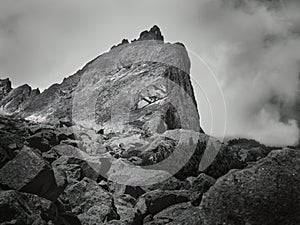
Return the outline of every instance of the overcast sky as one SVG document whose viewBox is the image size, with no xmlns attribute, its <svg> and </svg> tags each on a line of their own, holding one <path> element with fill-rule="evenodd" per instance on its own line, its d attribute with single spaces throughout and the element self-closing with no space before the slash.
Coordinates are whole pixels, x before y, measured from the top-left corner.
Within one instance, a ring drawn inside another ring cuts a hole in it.
<svg viewBox="0 0 300 225">
<path fill-rule="evenodd" d="M 281 120 L 279 105 L 274 104 L 274 99 L 280 101 L 281 105 L 292 105 L 298 93 L 299 81 L 300 41 L 299 37 L 300 23 L 300 7 L 296 0 L 284 1 L 283 5 L 259 3 L 268 1 L 252 1 L 243 0 L 244 4 L 238 4 L 242 0 L 150 0 L 25 0 L 0 0 L 0 78 L 10 77 L 14 87 L 27 83 L 36 88 L 44 89 L 55 83 L 60 83 L 64 77 L 71 75 L 93 58 L 106 51 L 113 45 L 119 43 L 123 38 L 134 39 L 142 31 L 151 27 L 155 24 L 159 25 L 166 40 L 172 42 L 182 41 L 190 51 L 193 66 L 192 75 L 195 82 L 200 85 L 195 87 L 203 126 L 208 130 L 211 125 L 206 105 L 202 107 L 203 96 L 200 91 L 204 89 L 212 106 L 214 119 L 221 127 L 212 133 L 220 137 L 224 125 L 221 121 L 227 120 L 227 135 L 232 136 L 236 135 L 255 138 L 265 143 L 286 144 L 294 143 L 299 138 L 299 131 L 296 121 L 292 119 Z M 228 115 L 224 120 L 224 108 L 220 102 L 220 92 L 205 84 L 204 69 L 196 70 L 197 66 L 203 64 L 199 57 L 210 65 L 211 72 L 206 68 L 207 74 L 214 73 L 225 97 Z"/>
</svg>

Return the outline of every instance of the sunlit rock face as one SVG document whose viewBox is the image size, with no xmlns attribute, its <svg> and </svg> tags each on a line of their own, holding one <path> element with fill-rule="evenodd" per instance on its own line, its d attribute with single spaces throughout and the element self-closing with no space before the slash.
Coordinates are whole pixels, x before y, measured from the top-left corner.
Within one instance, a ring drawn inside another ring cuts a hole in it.
<svg viewBox="0 0 300 225">
<path fill-rule="evenodd" d="M 12 89 L 10 80 L 8 78 L 6 79 L 0 79 L 0 102 L 6 95 L 7 97 L 7 95 L 11 90 Z"/>
<path fill-rule="evenodd" d="M 110 51 L 99 56 L 90 62 L 75 74 L 67 78 L 60 84 L 55 84 L 40 94 L 26 85 L 14 89 L 10 89 L 10 81 L 2 82 L 0 86 L 1 107 L 2 111 L 40 122 L 50 122 L 55 124 L 62 122 L 73 124 L 79 124 L 86 127 L 92 127 L 97 130 L 102 130 L 106 133 L 131 131 L 138 132 L 162 133 L 166 130 L 183 128 L 198 131 L 202 131 L 199 124 L 199 115 L 189 74 L 190 70 L 190 62 L 185 46 L 177 44 L 164 43 L 164 39 L 158 27 L 156 25 L 148 31 L 142 32 L 139 38 L 130 43 L 124 39 L 121 44 L 113 47 Z"/>
<path fill-rule="evenodd" d="M 39 90 L 37 89 L 32 90 L 30 86 L 25 84 L 14 89 L 11 88 L 11 83 L 9 79 L 3 79 L 5 80 L 0 80 L 0 111 L 2 114 L 6 114 L 10 115 L 15 114 L 22 111 L 26 108 L 28 104 L 30 104 L 35 97 L 40 94 Z"/>
<path fill-rule="evenodd" d="M 110 132 L 121 132 L 132 128 L 161 133 L 168 129 L 185 128 L 200 131 L 199 120 L 195 98 L 188 73 L 190 66 L 190 62 L 185 49 L 180 45 L 165 44 L 160 41 L 138 41 L 131 44 L 122 45 L 99 57 L 87 66 L 73 95 L 73 120 L 79 123 L 86 125 L 97 126 L 103 129 L 105 133 Z"/>
</svg>

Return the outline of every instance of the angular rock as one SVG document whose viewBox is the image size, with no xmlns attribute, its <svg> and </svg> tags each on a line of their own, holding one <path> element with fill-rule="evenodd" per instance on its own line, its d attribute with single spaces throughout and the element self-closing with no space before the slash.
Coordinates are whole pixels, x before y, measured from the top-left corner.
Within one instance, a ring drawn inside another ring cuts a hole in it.
<svg viewBox="0 0 300 225">
<path fill-rule="evenodd" d="M 212 187 L 204 195 L 200 206 L 201 210 L 201 216 L 205 225 L 227 224 L 240 225 L 246 224 L 261 225 L 267 225 L 284 224 L 295 225 L 300 223 L 300 195 L 299 191 L 300 181 L 300 150 L 283 149 L 273 151 L 265 158 L 257 162 L 251 167 L 241 170 L 232 170 L 226 175 L 217 180 L 216 184 Z"/>
<path fill-rule="evenodd" d="M 141 33 L 139 38 L 138 41 L 155 40 L 160 41 L 164 41 L 164 37 L 162 35 L 160 30 L 158 26 L 154 25 L 149 31 L 144 31 Z"/>
<path fill-rule="evenodd" d="M 12 190 L 8 191 L 0 191 L 0 225 L 9 224 L 20 224 L 24 225 L 41 224 L 56 224 L 58 221 L 58 215 L 57 210 L 54 204 L 50 201 L 31 194 L 22 194 Z"/>
<path fill-rule="evenodd" d="M 105 190 L 94 181 L 87 178 L 84 178 L 83 180 L 77 183 L 69 185 L 61 197 L 62 201 L 71 208 L 73 213 L 77 215 L 82 224 L 84 225 L 92 223 L 100 224 L 115 219 L 119 219 L 119 216 L 116 211 L 112 196 Z"/>
<path fill-rule="evenodd" d="M 76 158 L 68 156 L 63 156 L 56 160 L 52 163 L 52 167 L 54 168 L 58 171 L 65 173 L 67 177 L 68 183 L 70 183 L 81 180 L 84 176 L 91 179 L 97 181 L 100 175 L 99 171 L 97 171 L 87 162 L 83 160 Z M 101 166 L 100 162 L 98 166 Z"/>
<path fill-rule="evenodd" d="M 189 130 L 179 129 L 180 130 L 174 129 L 176 130 L 169 130 L 162 134 L 161 136 L 174 140 L 176 140 L 178 144 L 172 149 L 172 153 L 169 157 L 168 162 L 162 165 L 161 169 L 166 170 L 172 174 L 176 177 L 180 179 L 184 179 L 190 176 L 198 176 L 198 169 L 201 163 L 207 159 L 203 158 L 207 146 L 209 142 L 214 140 L 214 138 L 207 136 L 207 135 Z"/>
<path fill-rule="evenodd" d="M 187 191 L 179 190 L 181 191 L 168 191 L 154 190 L 156 191 L 151 191 L 146 193 L 139 198 L 135 206 L 136 213 L 141 216 L 138 216 L 135 221 L 140 221 L 144 219 L 147 215 L 154 215 L 158 213 L 168 207 L 177 204 L 190 201 L 189 195 L 191 194 Z"/>
<path fill-rule="evenodd" d="M 64 144 L 60 144 L 53 147 L 47 153 L 43 154 L 43 156 L 48 157 L 52 159 L 57 159 L 62 156 L 67 156 L 76 158 L 81 159 L 90 158 L 88 157 L 90 156 L 80 149 L 71 145 L 66 144 L 62 143 Z"/>
<path fill-rule="evenodd" d="M 59 140 L 55 132 L 51 129 L 43 129 L 39 132 L 38 132 L 31 136 L 26 139 L 29 144 L 30 147 L 39 149 L 40 151 L 45 152 L 50 150 L 51 148 L 52 147 L 59 144 Z"/>
<path fill-rule="evenodd" d="M 226 174 L 229 170 L 234 169 L 244 169 L 247 165 L 252 163 L 260 159 L 265 157 L 271 150 L 265 146 L 260 144 L 256 141 L 244 139 L 240 139 L 235 141 L 233 140 L 226 144 L 221 144 L 215 158 L 207 168 L 201 171 L 214 178 L 218 178 Z"/>
<path fill-rule="evenodd" d="M 143 224 L 146 225 L 161 225 L 165 224 L 172 225 L 203 225 L 202 221 L 200 217 L 200 209 L 197 207 L 193 206 L 189 203 L 180 203 L 182 204 L 178 204 L 171 206 L 160 212 L 153 217 L 153 221 L 150 221 Z"/>
<path fill-rule="evenodd" d="M 159 182 L 163 181 L 172 176 L 172 175 L 167 172 L 162 170 L 158 170 L 144 169 L 141 167 L 135 166 L 123 160 L 113 160 L 111 165 L 109 169 L 108 167 L 107 174 L 107 179 L 115 183 L 121 184 L 121 185 L 138 187 L 151 185 L 156 183 Z"/>
<path fill-rule="evenodd" d="M 20 149 L 24 146 L 25 138 L 29 135 L 27 129 L 31 124 L 25 120 L 13 118 L 14 117 L 4 116 L 0 116 L 0 149 L 1 159 L 0 168 L 5 165 L 8 161 L 13 159 L 17 154 Z"/>
<path fill-rule="evenodd" d="M 143 189 L 148 191 L 157 190 L 186 190 L 190 189 L 190 185 L 188 181 L 185 181 L 187 180 L 182 181 L 178 179 L 173 176 L 162 182 L 154 184 L 149 186 L 143 187 Z"/>
<path fill-rule="evenodd" d="M 63 191 L 66 185 L 66 181 L 60 177 L 55 177 L 54 173 L 50 166 L 43 160 L 44 159 L 31 149 L 25 146 L 15 158 L 7 163 L 0 170 L 0 184 L 3 188 L 8 189 L 13 189 L 24 192 L 31 193 L 35 194 L 50 200 L 55 201 L 58 197 Z"/>
<path fill-rule="evenodd" d="M 0 104 L 0 111 L 4 114 L 9 114 L 7 115 L 15 114 L 23 110 L 27 105 L 35 96 L 39 94 L 37 91 L 33 91 L 30 86 L 26 85 L 23 85 L 11 90 L 1 99 Z"/>
<path fill-rule="evenodd" d="M 123 222 L 120 224 L 133 224 L 136 215 L 135 213 L 134 206 L 136 202 L 136 198 L 135 200 L 132 196 L 125 194 L 120 196 L 114 197 L 114 203 L 116 207 L 117 212 L 120 217 L 119 222 Z"/>
<path fill-rule="evenodd" d="M 11 81 L 7 78 L 8 79 L 0 79 L 0 101 L 5 97 L 9 94 L 8 93 L 12 90 L 11 84 Z"/>
<path fill-rule="evenodd" d="M 191 192 L 191 199 L 193 199 L 192 205 L 199 205 L 202 199 L 203 194 L 208 191 L 210 187 L 214 185 L 216 181 L 215 179 L 203 173 L 202 173 L 197 177 L 192 179 L 191 184 L 191 188 L 189 189 Z"/>
</svg>

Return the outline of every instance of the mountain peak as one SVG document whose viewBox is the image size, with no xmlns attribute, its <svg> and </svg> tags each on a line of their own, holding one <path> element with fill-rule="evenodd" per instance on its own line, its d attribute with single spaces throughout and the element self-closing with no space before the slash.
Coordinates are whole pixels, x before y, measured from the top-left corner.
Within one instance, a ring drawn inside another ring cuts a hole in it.
<svg viewBox="0 0 300 225">
<path fill-rule="evenodd" d="M 132 43 L 137 41 L 141 41 L 152 40 L 160 41 L 164 42 L 164 37 L 161 33 L 161 32 L 160 28 L 156 25 L 155 25 L 149 30 L 150 31 L 146 30 L 140 33 L 140 35 L 138 39 L 134 39 L 130 42 Z M 121 43 L 118 44 L 111 47 L 111 49 L 122 45 L 129 44 L 129 43 L 128 39 L 123 39 Z M 183 47 L 185 46 L 181 44 Z"/>
<path fill-rule="evenodd" d="M 139 41 L 148 40 L 153 40 L 164 41 L 164 37 L 163 36 L 161 33 L 160 28 L 156 25 L 154 25 L 149 31 L 147 30 L 143 31 L 140 35 L 139 39 L 138 39 Z"/>
</svg>

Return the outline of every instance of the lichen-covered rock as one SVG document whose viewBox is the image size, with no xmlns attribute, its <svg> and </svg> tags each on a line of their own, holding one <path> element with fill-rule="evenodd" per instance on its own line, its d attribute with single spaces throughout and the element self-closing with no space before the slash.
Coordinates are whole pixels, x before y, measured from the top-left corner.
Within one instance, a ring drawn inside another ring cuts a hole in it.
<svg viewBox="0 0 300 225">
<path fill-rule="evenodd" d="M 159 183 L 154 184 L 143 188 L 143 189 L 148 191 L 151 190 L 151 191 L 154 190 L 186 190 L 190 189 L 191 186 L 187 180 L 182 181 L 178 179 L 173 176 L 171 176 L 171 177 Z"/>
<path fill-rule="evenodd" d="M 117 212 L 120 217 L 119 221 L 123 222 L 120 224 L 133 224 L 135 219 L 136 213 L 134 209 L 134 206 L 136 202 L 136 198 L 135 200 L 132 196 L 125 194 L 123 194 L 123 195 L 115 197 L 114 198 L 114 203 L 116 207 Z"/>
<path fill-rule="evenodd" d="M 205 173 L 214 178 L 218 178 L 226 174 L 232 169 L 242 169 L 262 158 L 266 157 L 269 152 L 275 148 L 267 147 L 253 140 L 243 139 L 234 139 L 226 143 L 221 143 L 217 151 L 216 150 L 216 155 L 214 159 L 209 166 L 205 169 L 201 171 Z M 211 153 L 215 150 L 211 149 Z"/>
<path fill-rule="evenodd" d="M 217 180 L 216 184 L 212 187 L 204 195 L 200 206 L 201 210 L 201 216 L 205 225 L 217 225 L 221 224 L 244 225 L 271 225 L 284 224 L 295 225 L 300 223 L 300 195 L 299 191 L 300 181 L 300 150 L 283 149 L 273 151 L 265 158 L 259 161 L 251 167 L 240 170 L 232 170 L 226 175 Z"/>
<path fill-rule="evenodd" d="M 156 191 L 151 191 L 146 193 L 139 198 L 135 206 L 135 209 L 137 213 L 136 221 L 142 221 L 146 216 L 150 215 L 154 215 L 158 213 L 168 207 L 173 205 L 190 201 L 189 195 L 191 194 L 187 191 L 183 190 L 175 190 L 171 191 L 167 190 L 164 191 L 160 190 L 154 190 Z"/>
<path fill-rule="evenodd" d="M 53 162 L 51 166 L 61 173 L 65 173 L 67 178 L 68 183 L 70 183 L 81 180 L 85 177 L 89 178 L 93 180 L 98 181 L 98 179 L 101 175 L 99 171 L 95 170 L 96 166 L 93 168 L 88 162 L 78 158 L 67 156 L 63 156 Z M 99 169 L 100 171 L 101 165 L 101 163 L 99 163 Z"/>
<path fill-rule="evenodd" d="M 0 225 L 17 224 L 23 225 L 42 224 L 58 224 L 58 213 L 55 205 L 50 201 L 39 197 L 35 195 L 29 194 L 20 193 L 11 189 L 10 191 L 0 191 Z M 63 222 L 59 224 L 64 224 Z"/>
<path fill-rule="evenodd" d="M 203 225 L 202 221 L 200 217 L 200 209 L 197 207 L 193 206 L 189 203 L 180 203 L 182 204 L 177 204 L 169 207 L 155 215 L 153 218 L 153 220 L 148 222 L 144 223 L 144 225 L 162 225 L 166 224 L 171 225 Z"/>
<path fill-rule="evenodd" d="M 24 146 L 25 139 L 29 136 L 28 128 L 32 126 L 32 123 L 29 122 L 22 119 L 19 119 L 7 116 L 0 116 L 0 168 L 4 166 L 8 161 L 13 159 L 18 153 L 20 149 Z"/>
<path fill-rule="evenodd" d="M 52 147 L 59 144 L 59 140 L 55 131 L 51 129 L 40 129 L 42 130 L 32 135 L 25 140 L 29 143 L 29 145 L 30 147 L 39 149 L 40 151 L 45 152 L 51 149 L 51 147 Z"/>
<path fill-rule="evenodd" d="M 73 213 L 77 215 L 83 225 L 87 225 L 91 223 L 99 224 L 115 219 L 119 219 L 119 216 L 116 211 L 114 203 L 113 198 L 110 194 L 94 181 L 87 178 L 84 178 L 82 181 L 69 185 L 64 192 L 61 197 L 64 203 L 71 208 Z"/>
<path fill-rule="evenodd" d="M 189 189 L 191 192 L 191 197 L 193 200 L 192 204 L 195 205 L 199 205 L 202 199 L 203 194 L 208 191 L 210 187 L 214 185 L 216 181 L 215 179 L 203 173 L 201 173 L 198 177 L 191 179 L 191 188 Z"/>
</svg>

